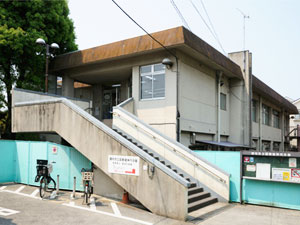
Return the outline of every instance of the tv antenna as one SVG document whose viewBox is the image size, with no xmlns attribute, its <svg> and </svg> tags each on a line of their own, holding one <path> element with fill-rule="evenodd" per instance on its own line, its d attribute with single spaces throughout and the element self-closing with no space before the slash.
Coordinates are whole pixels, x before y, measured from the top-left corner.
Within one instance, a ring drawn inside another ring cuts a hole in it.
<svg viewBox="0 0 300 225">
<path fill-rule="evenodd" d="M 243 48 L 245 52 L 245 35 L 246 37 L 245 30 L 245 23 L 246 19 L 250 19 L 250 16 L 246 15 L 244 12 L 237 8 L 238 11 L 242 14 L 243 18 Z"/>
</svg>

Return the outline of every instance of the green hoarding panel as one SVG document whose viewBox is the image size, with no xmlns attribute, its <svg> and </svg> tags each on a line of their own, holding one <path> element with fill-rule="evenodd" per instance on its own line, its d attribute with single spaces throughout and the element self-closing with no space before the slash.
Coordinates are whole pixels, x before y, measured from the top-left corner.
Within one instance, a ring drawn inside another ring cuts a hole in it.
<svg viewBox="0 0 300 225">
<path fill-rule="evenodd" d="M 225 171 L 230 174 L 230 201 L 233 202 L 240 202 L 240 152 L 220 151 L 195 151 L 195 152 L 208 161 L 217 166 Z"/>
<path fill-rule="evenodd" d="M 16 175 L 16 166 L 15 157 L 16 149 L 16 145 L 15 141 L 3 140 L 4 141 L 0 141 L 0 183 L 9 182 L 11 182 L 15 181 Z"/>
</svg>

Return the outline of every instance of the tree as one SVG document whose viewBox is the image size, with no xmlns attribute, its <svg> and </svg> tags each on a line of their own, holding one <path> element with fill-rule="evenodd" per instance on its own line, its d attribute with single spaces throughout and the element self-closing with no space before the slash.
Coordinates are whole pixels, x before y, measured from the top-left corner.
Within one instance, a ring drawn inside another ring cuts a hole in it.
<svg viewBox="0 0 300 225">
<path fill-rule="evenodd" d="M 60 48 L 55 54 L 60 54 L 77 49 L 75 42 L 74 26 L 72 20 L 68 17 L 69 13 L 68 5 L 66 0 L 51 1 L 43 0 L 21 1 L 14 1 L 2 0 L 0 3 L 0 104 L 2 127 L 4 131 L 3 137 L 10 139 L 15 136 L 11 133 L 11 91 L 13 87 L 42 91 L 44 87 L 45 55 L 45 50 L 35 43 L 37 38 L 42 38 L 48 43 L 55 43 L 59 44 Z M 7 114 L 3 116 L 3 110 Z M 43 52 L 38 55 L 37 52 Z"/>
</svg>

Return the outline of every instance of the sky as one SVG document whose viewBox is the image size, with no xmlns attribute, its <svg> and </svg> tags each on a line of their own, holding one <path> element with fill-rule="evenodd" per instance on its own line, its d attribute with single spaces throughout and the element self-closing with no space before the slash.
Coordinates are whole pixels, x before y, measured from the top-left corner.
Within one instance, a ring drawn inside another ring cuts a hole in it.
<svg viewBox="0 0 300 225">
<path fill-rule="evenodd" d="M 208 0 L 174 0 L 188 26 L 193 33 L 224 54 L 244 50 L 243 19 L 241 11 L 250 18 L 245 20 L 245 49 L 252 52 L 252 67 L 253 74 L 283 96 L 293 99 L 300 99 L 300 70 L 296 68 L 300 62 L 300 28 L 300 0 L 294 0 Z M 123 14 L 121 10 L 110 0 L 69 0 L 70 17 L 74 23 L 77 43 L 80 50 L 89 48 L 145 34 L 142 30 Z M 184 23 L 172 5 L 170 0 L 114 0 L 149 33 L 184 25 Z M 225 53 L 212 34 L 203 21 L 199 15 L 200 14 L 209 25 L 209 21 L 202 5 L 204 5 Z M 193 2 L 199 13 L 195 9 L 191 3 Z"/>
</svg>

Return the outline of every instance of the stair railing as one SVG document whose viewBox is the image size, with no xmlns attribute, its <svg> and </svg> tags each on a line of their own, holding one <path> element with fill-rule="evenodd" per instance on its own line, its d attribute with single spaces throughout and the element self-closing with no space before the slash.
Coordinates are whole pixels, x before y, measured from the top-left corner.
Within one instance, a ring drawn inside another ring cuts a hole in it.
<svg viewBox="0 0 300 225">
<path fill-rule="evenodd" d="M 165 157 L 172 157 L 172 154 L 176 153 L 175 154 L 181 157 L 176 157 L 176 161 L 183 164 L 187 162 L 192 165 L 196 168 L 200 168 L 210 174 L 218 180 L 225 185 L 228 190 L 228 194 L 223 195 L 225 199 L 229 198 L 229 179 L 230 175 L 221 169 L 212 164 L 201 157 L 180 143 L 175 141 L 156 130 L 132 114 L 122 108 L 125 104 L 119 105 L 113 108 L 113 127 L 121 130 L 124 132 L 129 134 L 139 141 L 144 144 L 142 138 L 145 142 L 146 135 L 153 140 L 150 147 L 154 150 L 158 151 L 163 148 L 163 152 L 160 152 L 161 155 Z M 194 172 L 190 170 L 190 174 L 195 174 L 195 170 Z M 133 100 L 132 99 L 128 99 L 127 103 Z"/>
</svg>

